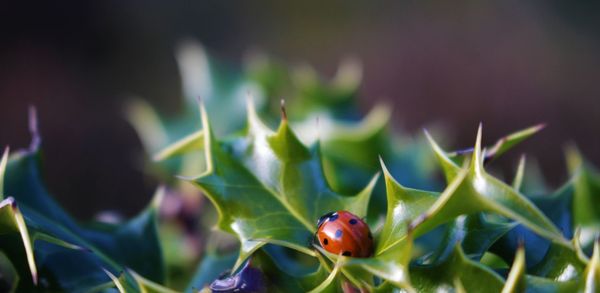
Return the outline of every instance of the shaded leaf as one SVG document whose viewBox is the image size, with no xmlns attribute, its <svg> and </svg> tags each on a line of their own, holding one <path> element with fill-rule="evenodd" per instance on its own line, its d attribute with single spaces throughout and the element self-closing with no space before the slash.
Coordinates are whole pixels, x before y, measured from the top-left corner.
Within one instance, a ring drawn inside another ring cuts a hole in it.
<svg viewBox="0 0 600 293">
<path fill-rule="evenodd" d="M 215 252 L 206 252 L 204 255 L 189 286 L 185 291 L 190 292 L 196 291 L 207 286 L 220 275 L 233 267 L 237 258 L 238 254 L 237 252 L 225 254 L 218 254 Z"/>
<path fill-rule="evenodd" d="M 502 257 L 505 261 L 510 262 L 514 258 L 514 254 L 518 246 L 519 241 L 524 241 L 526 253 L 526 262 L 528 269 L 539 263 L 547 254 L 553 242 L 535 233 L 523 225 L 518 225 L 499 241 L 491 250 Z M 571 209 L 574 189 L 570 181 L 554 193 L 550 195 L 532 196 L 529 198 L 560 230 L 564 237 L 570 238 L 574 235 L 572 229 L 573 223 L 571 213 Z M 560 250 L 566 246 L 561 246 L 555 249 Z M 573 250 L 571 249 L 573 255 Z"/>
<path fill-rule="evenodd" d="M 308 290 L 309 293 L 330 292 L 337 292 L 340 285 L 338 281 L 338 276 L 340 273 L 340 269 L 342 265 L 342 258 L 339 258 L 330 274 L 327 277 L 323 282 L 316 287 L 309 291 Z"/>
<path fill-rule="evenodd" d="M 18 230 L 22 237 L 21 245 L 24 245 L 31 272 L 35 284 L 37 272 L 46 280 L 46 284 L 50 288 L 73 291 L 90 289 L 104 283 L 110 278 L 101 269 L 105 268 L 113 272 L 119 272 L 128 267 L 139 269 L 144 275 L 159 281 L 163 280 L 162 256 L 156 234 L 155 212 L 157 201 L 137 217 L 128 222 L 118 225 L 104 225 L 91 228 L 83 228 L 66 213 L 48 194 L 42 183 L 37 165 L 39 152 L 35 149 L 17 153 L 10 157 L 7 167 L 4 187 L 6 194 L 13 196 L 4 200 L 1 212 L 4 219 L 0 234 L 10 231 Z M 0 241 L 0 248 L 18 252 L 12 241 Z M 29 288 L 30 282 L 21 282 L 20 287 Z"/>
<path fill-rule="evenodd" d="M 482 288 L 489 292 L 500 292 L 503 286 L 504 282 L 502 278 L 488 268 L 477 262 L 471 260 L 464 255 L 460 245 L 456 244 L 449 255 L 441 262 L 431 265 L 413 265 L 410 270 L 411 280 L 418 292 L 439 292 L 439 290 L 447 290 L 454 287 L 455 280 L 459 280 L 467 292 L 474 292 L 478 291 Z"/>
<path fill-rule="evenodd" d="M 19 277 L 17 272 L 15 268 L 11 262 L 5 254 L 0 250 L 0 292 L 6 292 L 11 293 L 15 291 L 19 282 Z"/>
</svg>

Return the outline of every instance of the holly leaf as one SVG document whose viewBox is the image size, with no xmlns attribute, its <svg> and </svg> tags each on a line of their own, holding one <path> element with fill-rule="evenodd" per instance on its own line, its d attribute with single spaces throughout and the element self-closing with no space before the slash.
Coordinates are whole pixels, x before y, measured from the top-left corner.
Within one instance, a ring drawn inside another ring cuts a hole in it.
<svg viewBox="0 0 600 293">
<path fill-rule="evenodd" d="M 582 266 L 581 262 L 577 260 L 576 252 L 573 245 L 569 243 L 556 243 L 539 235 L 522 225 L 518 225 L 504 236 L 492 247 L 491 251 L 502 257 L 505 261 L 510 262 L 514 257 L 519 242 L 523 241 L 525 245 L 526 262 L 528 269 L 537 266 L 535 275 L 548 276 L 541 271 L 551 270 L 562 273 L 569 266 L 571 270 Z M 571 209 L 574 190 L 572 182 L 569 182 L 552 194 L 541 196 L 533 196 L 529 197 L 542 211 L 560 230 L 564 237 L 569 238 L 573 238 L 573 221 L 570 213 Z M 571 276 L 568 279 L 575 277 Z"/>
<path fill-rule="evenodd" d="M 291 78 L 294 98 L 290 102 L 291 108 L 297 109 L 296 114 L 298 118 L 307 113 L 322 112 L 326 112 L 338 119 L 350 120 L 355 119 L 358 115 L 356 98 L 362 78 L 362 66 L 358 60 L 349 58 L 341 62 L 337 72 L 333 78 L 328 81 L 324 81 L 314 68 L 307 65 L 300 66 L 291 72 Z"/>
<path fill-rule="evenodd" d="M 577 241 L 576 237 L 572 241 L 575 243 L 569 246 L 557 243 L 552 243 L 544 257 L 540 262 L 528 269 L 528 273 L 549 279 L 563 282 L 573 280 L 581 280 L 587 259 L 578 247 Z"/>
<path fill-rule="evenodd" d="M 567 164 L 572 175 L 575 188 L 575 192 L 573 200 L 573 214 L 575 226 L 596 226 L 600 225 L 600 173 L 592 166 L 584 160 L 578 150 L 574 147 L 569 147 L 566 152 Z"/>
<path fill-rule="evenodd" d="M 428 134 L 428 138 L 439 161 L 448 182 L 448 186 L 433 205 L 422 215 L 410 224 L 415 227 L 415 235 L 419 235 L 419 231 L 428 231 L 440 224 L 447 222 L 462 214 L 471 214 L 481 212 L 489 212 L 501 215 L 519 222 L 541 236 L 560 242 L 566 242 L 561 233 L 547 217 L 530 201 L 516 190 L 485 172 L 483 165 L 484 155 L 481 148 L 481 127 L 480 125 L 471 161 L 466 169 L 456 165 Z"/>
<path fill-rule="evenodd" d="M 540 131 L 545 127 L 545 124 L 539 124 L 522 130 L 520 130 L 512 133 L 501 138 L 497 140 L 495 144 L 489 147 L 484 148 L 485 152 L 484 162 L 491 161 L 499 157 L 506 152 L 517 145 Z M 470 148 L 453 152 L 446 154 L 451 158 L 455 158 L 461 155 L 473 152 L 474 148 Z"/>
<path fill-rule="evenodd" d="M 594 246 L 594 251 L 589 263 L 585 269 L 583 281 L 581 281 L 579 286 L 579 290 L 583 292 L 598 292 L 600 289 L 600 241 L 596 240 Z"/>
<path fill-rule="evenodd" d="M 193 278 L 185 292 L 193 292 L 198 290 L 207 286 L 218 277 L 229 269 L 234 265 L 238 255 L 237 252 L 226 253 L 220 254 L 213 251 L 207 251 L 204 255 L 200 263 L 197 268 Z"/>
<path fill-rule="evenodd" d="M 14 266 L 5 254 L 0 250 L 0 292 L 7 292 L 11 293 L 15 291 L 19 282 L 19 276 Z"/>
<path fill-rule="evenodd" d="M 465 216 L 460 216 L 456 219 L 455 224 L 451 226 L 455 233 L 462 234 L 463 238 L 461 243 L 463 250 L 468 257 L 474 260 L 479 261 L 486 251 L 503 236 L 514 228 L 517 224 L 516 222 L 512 222 L 493 220 L 483 213 L 476 214 Z"/>
<path fill-rule="evenodd" d="M 562 282 L 540 277 L 529 275 L 525 275 L 527 292 L 556 292 L 563 293 L 576 292 L 578 288 L 579 282 L 577 281 L 568 281 Z"/>
<path fill-rule="evenodd" d="M 381 167 L 383 171 L 387 197 L 387 213 L 383 228 L 376 242 L 376 256 L 389 250 L 393 250 L 397 245 L 404 245 L 404 240 L 408 234 L 409 223 L 416 219 L 430 207 L 438 199 L 438 194 L 434 192 L 430 192 L 414 189 L 404 187 L 395 180 L 388 170 L 383 161 L 381 161 Z"/>
<path fill-rule="evenodd" d="M 456 287 L 456 283 L 460 282 L 467 292 L 474 292 L 485 288 L 486 291 L 493 292 L 500 292 L 504 284 L 504 280 L 490 269 L 477 262 L 470 259 L 463 253 L 461 246 L 457 243 L 448 255 L 442 261 L 438 261 L 430 265 L 413 265 L 410 270 L 411 280 L 418 292 L 436 292 Z"/>
<path fill-rule="evenodd" d="M 141 276 L 133 270 L 128 270 L 120 274 L 119 277 L 116 276 L 108 270 L 104 270 L 105 274 L 110 278 L 110 282 L 98 286 L 87 292 L 102 292 L 109 288 L 116 288 L 121 293 L 137 292 L 150 293 L 179 293 L 177 292 L 147 279 Z"/>
<path fill-rule="evenodd" d="M 502 293 L 523 292 L 525 291 L 526 284 L 525 273 L 526 270 L 525 265 L 525 251 L 522 245 L 517 251 L 516 256 L 510 271 L 507 278 L 506 282 L 502 290 Z"/>
<path fill-rule="evenodd" d="M 250 101 L 248 108 L 248 121 L 246 130 L 240 135 L 225 141 L 217 141 L 211 129 L 205 108 L 201 104 L 201 114 L 204 133 L 204 147 L 207 170 L 200 176 L 188 179 L 200 188 L 214 204 L 219 214 L 218 228 L 237 236 L 242 244 L 236 267 L 240 265 L 248 256 L 266 243 L 271 243 L 288 247 L 310 255 L 315 255 L 307 246 L 316 230 L 315 221 L 325 213 L 338 210 L 347 210 L 361 217 L 366 216 L 369 198 L 377 177 L 361 192 L 355 196 L 341 195 L 331 190 L 323 174 L 318 144 L 310 149 L 301 143 L 284 118 L 276 132 L 268 128 L 259 118 Z"/>
<path fill-rule="evenodd" d="M 91 289 L 109 280 L 103 269 L 118 273 L 128 267 L 137 270 L 146 277 L 162 283 L 164 276 L 161 253 L 156 232 L 156 209 L 161 197 L 159 192 L 150 207 L 131 220 L 117 225 L 96 225 L 92 227 L 84 227 L 80 225 L 57 204 L 46 191 L 39 173 L 38 162 L 40 155 L 38 144 L 34 143 L 31 149 L 18 152 L 3 161 L 0 176 L 5 177 L 3 182 L 4 194 L 9 195 L 0 205 L 0 250 L 6 251 L 15 264 L 28 263 L 27 267 L 17 266 L 19 274 L 31 275 L 31 278 L 21 279 L 18 290 L 32 290 L 37 284 L 38 279 L 44 279 L 44 289 L 70 291 Z M 34 131 L 34 141 L 38 141 L 37 132 Z M 13 235 L 21 235 L 18 239 Z"/>
</svg>

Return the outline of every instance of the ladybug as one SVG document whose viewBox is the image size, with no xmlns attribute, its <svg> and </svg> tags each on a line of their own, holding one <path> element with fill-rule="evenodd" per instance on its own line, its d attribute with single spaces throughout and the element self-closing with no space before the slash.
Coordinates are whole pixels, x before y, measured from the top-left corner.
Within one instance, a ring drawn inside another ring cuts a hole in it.
<svg viewBox="0 0 600 293">
<path fill-rule="evenodd" d="M 317 225 L 318 229 L 316 235 L 320 245 L 329 252 L 336 254 L 340 254 L 344 256 L 357 257 L 368 257 L 372 255 L 374 246 L 372 235 L 368 226 L 364 221 L 357 216 L 347 211 L 337 211 L 328 213 L 322 216 L 318 221 Z"/>
</svg>

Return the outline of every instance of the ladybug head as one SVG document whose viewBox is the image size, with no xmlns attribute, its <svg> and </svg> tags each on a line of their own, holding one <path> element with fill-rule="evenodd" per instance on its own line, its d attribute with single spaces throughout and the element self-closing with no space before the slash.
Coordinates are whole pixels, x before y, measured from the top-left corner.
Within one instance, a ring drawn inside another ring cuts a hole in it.
<svg viewBox="0 0 600 293">
<path fill-rule="evenodd" d="M 335 217 L 337 216 L 337 212 L 330 212 L 320 217 L 317 223 L 317 228 L 320 228 L 323 223 L 333 217 Z"/>
</svg>

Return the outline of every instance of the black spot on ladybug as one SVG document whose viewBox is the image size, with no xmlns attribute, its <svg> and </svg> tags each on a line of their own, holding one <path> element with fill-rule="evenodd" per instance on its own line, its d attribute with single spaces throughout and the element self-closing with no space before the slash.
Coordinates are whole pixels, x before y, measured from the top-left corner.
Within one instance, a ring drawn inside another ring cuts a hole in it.
<svg viewBox="0 0 600 293">
<path fill-rule="evenodd" d="M 329 218 L 329 221 L 332 222 L 338 219 L 339 215 L 336 213 L 332 214 Z"/>
<path fill-rule="evenodd" d="M 357 220 L 355 219 L 350 219 L 349 222 L 351 225 L 355 225 L 357 222 Z"/>
<path fill-rule="evenodd" d="M 325 221 L 330 219 L 332 215 L 337 214 L 336 212 L 329 212 L 318 219 L 317 226 L 320 227 Z"/>
<path fill-rule="evenodd" d="M 326 238 L 325 237 L 323 241 L 324 245 L 328 245 L 328 239 Z"/>
<path fill-rule="evenodd" d="M 351 256 L 351 252 L 349 251 L 345 251 L 341 254 L 344 256 Z"/>
<path fill-rule="evenodd" d="M 341 238 L 343 234 L 342 230 L 338 229 L 335 233 L 335 238 Z"/>
</svg>

